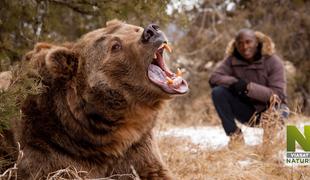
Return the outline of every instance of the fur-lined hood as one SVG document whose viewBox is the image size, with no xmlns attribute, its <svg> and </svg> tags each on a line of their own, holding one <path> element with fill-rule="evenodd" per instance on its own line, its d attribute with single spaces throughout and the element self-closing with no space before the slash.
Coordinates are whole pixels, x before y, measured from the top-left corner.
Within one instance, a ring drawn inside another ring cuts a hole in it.
<svg viewBox="0 0 310 180">
<path fill-rule="evenodd" d="M 275 52 L 275 45 L 271 38 L 268 36 L 262 33 L 263 32 L 256 31 L 255 34 L 259 42 L 260 43 L 262 44 L 262 48 L 261 53 L 262 55 L 266 55 L 270 56 L 274 54 Z M 235 46 L 235 39 L 234 39 L 229 42 L 225 52 L 226 57 L 227 56 L 231 56 L 233 54 Z"/>
</svg>

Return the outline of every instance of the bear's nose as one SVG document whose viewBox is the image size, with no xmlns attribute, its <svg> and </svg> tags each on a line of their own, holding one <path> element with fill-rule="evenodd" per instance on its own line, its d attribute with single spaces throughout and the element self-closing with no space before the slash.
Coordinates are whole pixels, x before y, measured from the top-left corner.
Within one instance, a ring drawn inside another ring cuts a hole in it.
<svg viewBox="0 0 310 180">
<path fill-rule="evenodd" d="M 146 43 L 148 42 L 155 41 L 156 38 L 160 36 L 159 26 L 155 24 L 151 24 L 147 26 L 144 30 L 142 36 L 142 42 Z"/>
</svg>

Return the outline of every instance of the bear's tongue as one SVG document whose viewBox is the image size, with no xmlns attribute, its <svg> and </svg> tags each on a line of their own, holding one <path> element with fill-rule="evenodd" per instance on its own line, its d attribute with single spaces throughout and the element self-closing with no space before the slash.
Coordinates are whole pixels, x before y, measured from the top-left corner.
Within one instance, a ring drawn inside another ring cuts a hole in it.
<svg viewBox="0 0 310 180">
<path fill-rule="evenodd" d="M 172 94 L 183 94 L 187 92 L 188 90 L 188 85 L 186 81 L 180 75 L 180 73 L 177 75 L 171 72 L 165 63 L 162 56 L 162 52 L 158 51 L 154 60 L 154 63 L 150 64 L 148 68 L 148 76 L 151 81 L 152 82 L 166 92 Z"/>
</svg>

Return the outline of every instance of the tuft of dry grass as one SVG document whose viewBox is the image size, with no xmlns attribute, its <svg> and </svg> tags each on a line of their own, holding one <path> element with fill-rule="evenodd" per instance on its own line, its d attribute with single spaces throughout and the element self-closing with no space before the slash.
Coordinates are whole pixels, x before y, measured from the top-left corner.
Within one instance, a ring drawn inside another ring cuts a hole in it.
<svg viewBox="0 0 310 180">
<path fill-rule="evenodd" d="M 68 168 L 58 170 L 49 174 L 46 179 L 47 180 L 68 180 L 72 179 L 81 180 L 88 180 L 87 176 L 88 172 L 86 171 L 78 171 L 76 168 L 72 167 L 66 167 Z M 100 178 L 96 178 L 96 180 L 113 180 L 121 178 L 125 178 L 133 180 L 140 180 L 139 176 L 135 173 L 135 171 L 132 166 L 133 174 L 116 174 L 108 177 Z"/>
<path fill-rule="evenodd" d="M 0 175 L 0 180 L 4 179 L 9 180 L 13 179 L 17 179 L 17 166 L 21 160 L 23 156 L 24 155 L 22 150 L 20 149 L 20 145 L 21 144 L 17 143 L 18 149 L 18 156 L 17 161 L 14 163 L 13 167 L 9 168 L 6 170 L 1 174 Z"/>
<path fill-rule="evenodd" d="M 54 172 L 49 173 L 47 177 L 46 176 L 46 180 L 73 180 L 71 179 L 80 180 L 92 180 L 87 177 L 88 173 L 87 171 L 82 171 L 70 166 L 64 169 L 61 169 Z M 3 172 L 0 176 L 0 180 L 10 180 L 17 179 L 18 173 L 17 175 L 17 171 L 18 167 L 17 166 L 21 160 L 23 156 L 23 152 L 20 148 L 20 144 L 18 142 L 18 149 L 19 153 L 17 161 L 14 163 L 13 167 L 9 168 Z M 137 172 L 136 171 L 132 165 L 131 167 L 132 173 L 130 174 L 115 174 L 108 177 L 98 178 L 95 179 L 98 180 L 113 180 L 120 179 L 124 178 L 132 180 L 141 180 Z M 38 177 L 34 179 L 43 179 L 40 177 Z"/>
<path fill-rule="evenodd" d="M 58 170 L 49 174 L 48 175 L 46 179 L 47 180 L 69 180 L 73 179 L 78 180 L 90 180 L 92 179 L 88 179 L 87 176 L 88 172 L 86 171 L 78 171 L 76 168 L 72 167 L 66 167 L 68 168 Z M 116 174 L 108 177 L 100 178 L 96 178 L 96 180 L 112 180 L 125 178 L 133 180 L 140 180 L 139 176 L 138 175 L 133 166 L 131 166 L 132 172 L 132 174 Z"/>
</svg>

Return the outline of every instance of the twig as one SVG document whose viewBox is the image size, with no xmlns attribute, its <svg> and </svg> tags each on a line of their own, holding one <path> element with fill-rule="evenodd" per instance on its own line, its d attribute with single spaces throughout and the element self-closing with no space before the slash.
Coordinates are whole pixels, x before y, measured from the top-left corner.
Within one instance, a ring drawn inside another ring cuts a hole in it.
<svg viewBox="0 0 310 180">
<path fill-rule="evenodd" d="M 0 179 L 5 178 L 8 180 L 9 180 L 13 177 L 15 177 L 16 180 L 17 178 L 17 168 L 18 170 L 17 166 L 20 162 L 24 155 L 22 150 L 20 148 L 20 144 L 21 143 L 17 142 L 18 148 L 19 153 L 18 158 L 16 162 L 12 168 L 7 169 L 4 173 L 0 175 Z"/>
<path fill-rule="evenodd" d="M 135 177 L 135 180 L 141 180 L 138 174 L 132 164 L 131 166 L 130 166 Z"/>
<path fill-rule="evenodd" d="M 205 25 L 205 24 L 207 13 L 206 9 L 204 9 L 203 16 L 201 21 L 201 25 L 199 29 L 197 35 L 196 33 L 196 37 L 198 37 L 199 33 L 200 35 L 203 30 Z"/>
</svg>

